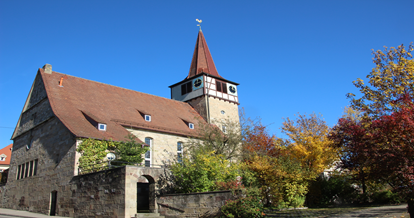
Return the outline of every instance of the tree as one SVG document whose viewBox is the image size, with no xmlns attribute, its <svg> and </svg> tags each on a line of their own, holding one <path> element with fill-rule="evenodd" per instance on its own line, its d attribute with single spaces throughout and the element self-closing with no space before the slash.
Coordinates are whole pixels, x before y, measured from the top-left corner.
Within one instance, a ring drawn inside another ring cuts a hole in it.
<svg viewBox="0 0 414 218">
<path fill-rule="evenodd" d="M 262 196 L 265 200 L 268 206 L 273 205 L 280 208 L 297 207 L 303 206 L 308 188 L 308 173 L 299 165 L 301 164 L 288 156 L 273 157 L 265 155 L 255 155 L 250 157 L 250 159 L 247 164 L 248 170 L 253 171 L 255 174 L 262 188 Z"/>
<path fill-rule="evenodd" d="M 398 103 L 400 106 L 399 110 L 389 115 L 384 115 L 374 120 L 366 119 L 356 122 L 346 118 L 340 119 L 337 126 L 335 126 L 331 137 L 338 146 L 345 146 L 345 153 L 342 157 L 344 167 L 357 172 L 364 172 L 363 179 L 374 179 L 387 181 L 408 200 L 414 199 L 414 140 L 414 103 L 407 94 L 405 98 L 400 99 Z"/>
<path fill-rule="evenodd" d="M 354 94 L 350 93 L 346 96 L 351 99 L 351 107 L 356 110 L 363 112 L 367 116 L 374 118 L 397 111 L 400 106 L 398 100 L 404 95 L 408 95 L 414 98 L 414 61 L 412 58 L 413 44 L 411 43 L 406 50 L 405 45 L 401 45 L 396 48 L 392 47 L 390 48 L 384 47 L 384 52 L 380 50 L 372 52 L 374 56 L 373 61 L 375 66 L 367 77 L 369 80 L 369 85 L 365 85 L 362 79 L 359 78 L 352 83 L 359 89 L 362 94 L 361 98 L 356 99 Z"/>
<path fill-rule="evenodd" d="M 243 137 L 241 133 L 241 127 L 239 122 L 227 119 L 217 121 L 213 124 L 203 123 L 205 122 L 199 122 L 200 125 L 197 132 L 197 137 L 189 139 L 185 144 L 186 148 L 185 155 L 197 154 L 201 152 L 207 153 L 212 152 L 216 155 L 223 155 L 227 159 L 236 159 L 240 156 Z M 223 131 L 223 126 L 225 126 L 225 131 Z"/>
<path fill-rule="evenodd" d="M 367 158 L 369 154 L 369 150 L 370 142 L 366 137 L 367 131 L 364 127 L 367 120 L 355 120 L 350 117 L 340 118 L 337 125 L 333 128 L 329 137 L 333 142 L 333 144 L 342 150 L 341 157 L 341 168 L 348 169 L 353 174 L 353 178 L 358 181 L 360 181 L 362 185 L 363 193 L 366 193 L 366 182 L 369 178 L 371 164 Z"/>
<path fill-rule="evenodd" d="M 202 152 L 195 153 L 190 156 L 185 156 L 180 163 L 176 162 L 169 167 L 173 175 L 173 180 L 175 192 L 183 193 L 200 192 L 213 191 L 218 190 L 218 183 L 233 181 L 240 175 L 239 165 L 236 163 L 232 163 L 222 154 L 214 154 L 214 150 L 208 153 Z"/>
<path fill-rule="evenodd" d="M 369 85 L 365 85 L 361 79 L 354 81 L 354 85 L 359 88 L 362 94 L 362 98 L 356 99 L 354 94 L 347 94 L 351 101 L 351 107 L 355 110 L 362 112 L 363 119 L 359 122 L 355 122 L 348 119 L 340 119 L 335 131 L 335 140 L 338 145 L 346 146 L 348 150 L 352 152 L 353 159 L 348 162 L 355 161 L 353 164 L 361 164 L 361 160 L 365 158 L 370 168 L 370 176 L 374 178 L 378 178 L 391 183 L 395 189 L 401 191 L 409 203 L 409 213 L 414 217 L 414 211 L 413 180 L 414 182 L 413 164 L 414 160 L 413 145 L 414 134 L 412 132 L 414 129 L 413 103 L 414 91 L 414 61 L 412 57 L 413 46 L 411 42 L 407 50 L 402 44 L 396 48 L 389 48 L 385 47 L 384 52 L 380 51 L 373 52 L 374 57 L 373 60 L 375 67 L 367 77 L 369 80 Z"/>
<path fill-rule="evenodd" d="M 338 158 L 339 150 L 333 146 L 332 142 L 328 137 L 330 129 L 322 118 L 322 117 L 312 113 L 309 117 L 299 114 L 297 119 L 294 121 L 287 118 L 283 124 L 282 131 L 288 135 L 290 139 L 287 139 L 287 148 L 291 156 L 300 162 L 302 167 L 308 170 L 310 177 L 314 179 L 326 169 L 328 169 Z"/>
</svg>

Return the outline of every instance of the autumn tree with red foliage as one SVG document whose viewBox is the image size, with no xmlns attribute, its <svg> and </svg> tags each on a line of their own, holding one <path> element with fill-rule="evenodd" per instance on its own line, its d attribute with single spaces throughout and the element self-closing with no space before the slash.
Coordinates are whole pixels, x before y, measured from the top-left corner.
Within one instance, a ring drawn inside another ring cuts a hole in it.
<svg viewBox="0 0 414 218">
<path fill-rule="evenodd" d="M 358 99 L 354 98 L 354 94 L 347 94 L 351 99 L 351 108 L 362 113 L 362 117 L 359 121 L 348 118 L 342 118 L 334 128 L 330 137 L 338 146 L 342 146 L 345 150 L 342 160 L 345 167 L 352 170 L 361 170 L 364 177 L 385 180 L 408 201 L 410 215 L 414 218 L 414 106 L 413 102 L 414 96 L 414 61 L 411 53 L 414 49 L 412 43 L 407 48 L 402 45 L 395 48 L 386 48 L 382 51 L 373 52 L 374 56 L 373 61 L 376 66 L 367 77 L 370 85 L 365 85 L 362 79 L 353 82 L 363 95 Z"/>
</svg>

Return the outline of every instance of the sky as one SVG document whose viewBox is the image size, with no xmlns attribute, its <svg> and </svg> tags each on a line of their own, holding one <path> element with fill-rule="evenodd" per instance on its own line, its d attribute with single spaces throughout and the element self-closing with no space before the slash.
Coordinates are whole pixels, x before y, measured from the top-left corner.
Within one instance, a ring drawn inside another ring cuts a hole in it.
<svg viewBox="0 0 414 218">
<path fill-rule="evenodd" d="M 395 47 L 402 44 L 407 45 L 414 40 L 413 16 L 414 0 L 389 0 L 284 1 L 280 0 L 238 1 L 227 1 L 203 0 L 195 1 L 87 0 L 56 1 L 36 0 L 0 0 L 0 149 L 12 143 L 11 138 L 38 69 L 47 63 L 52 65 L 54 71 L 163 97 L 171 98 L 169 86 L 183 80 L 188 74 L 198 32 L 196 19 L 202 19 L 202 29 L 219 74 L 226 79 L 240 84 L 238 88 L 240 108 L 244 108 L 247 117 L 260 118 L 271 134 L 284 138 L 280 128 L 285 118 L 295 119 L 298 114 L 321 114 L 329 126 L 335 125 L 349 102 L 345 95 L 349 92 L 359 94 L 351 82 L 359 78 L 365 79 L 374 66 L 372 59 L 372 50 L 382 50 L 384 46 Z"/>
</svg>

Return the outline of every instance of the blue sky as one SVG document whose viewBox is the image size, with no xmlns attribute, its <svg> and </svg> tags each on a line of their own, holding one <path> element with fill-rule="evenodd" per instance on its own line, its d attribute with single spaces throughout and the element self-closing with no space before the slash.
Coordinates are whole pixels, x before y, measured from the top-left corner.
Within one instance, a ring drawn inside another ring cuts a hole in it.
<svg viewBox="0 0 414 218">
<path fill-rule="evenodd" d="M 238 88 L 240 102 L 248 117 L 261 117 L 263 124 L 268 125 L 271 132 L 281 137 L 280 128 L 284 117 L 294 118 L 296 114 L 320 113 L 331 127 L 335 124 L 349 102 L 344 95 L 349 92 L 358 92 L 351 83 L 358 78 L 365 78 L 373 67 L 371 49 L 376 50 L 403 44 L 407 45 L 414 40 L 413 15 L 414 1 L 351 0 L 347 1 L 201 1 L 149 1 L 127 0 L 121 1 L 109 0 L 36 1 L 0 0 L 0 148 L 12 143 L 10 139 L 38 69 L 47 63 L 52 65 L 54 71 L 164 97 L 170 98 L 169 86 L 184 79 L 188 73 L 198 31 L 196 18 L 203 20 L 202 28 L 219 74 L 227 79 L 241 84 Z"/>
</svg>

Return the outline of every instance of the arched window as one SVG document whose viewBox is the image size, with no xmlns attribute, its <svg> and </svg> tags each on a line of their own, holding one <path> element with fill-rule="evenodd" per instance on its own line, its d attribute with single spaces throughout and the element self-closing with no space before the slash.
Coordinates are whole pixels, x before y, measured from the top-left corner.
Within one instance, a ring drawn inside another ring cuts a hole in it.
<svg viewBox="0 0 414 218">
<path fill-rule="evenodd" d="M 146 139 L 145 137 L 145 145 L 146 143 L 149 147 L 149 149 L 145 154 L 145 167 L 151 167 L 152 162 L 151 159 L 152 161 L 152 156 L 151 154 L 153 141 L 152 138 L 147 137 Z"/>
<path fill-rule="evenodd" d="M 183 143 L 181 142 L 177 142 L 177 161 L 180 163 L 182 163 L 183 159 L 182 161 L 183 155 Z"/>
</svg>

